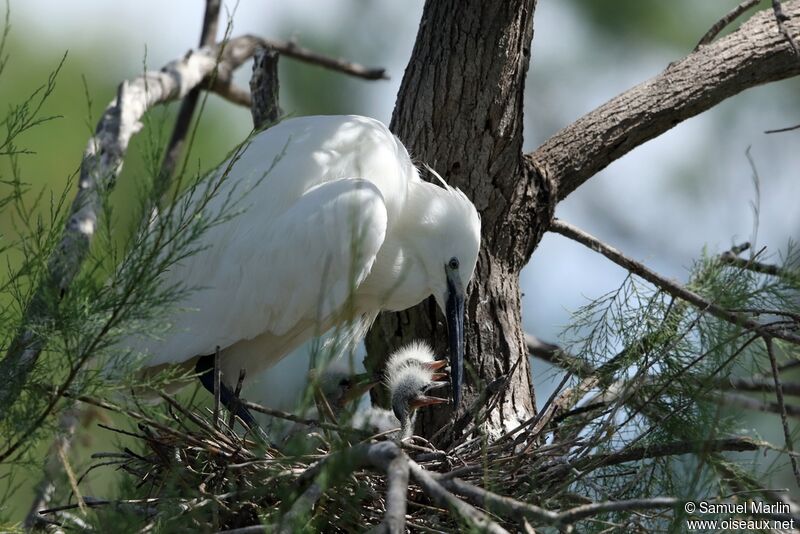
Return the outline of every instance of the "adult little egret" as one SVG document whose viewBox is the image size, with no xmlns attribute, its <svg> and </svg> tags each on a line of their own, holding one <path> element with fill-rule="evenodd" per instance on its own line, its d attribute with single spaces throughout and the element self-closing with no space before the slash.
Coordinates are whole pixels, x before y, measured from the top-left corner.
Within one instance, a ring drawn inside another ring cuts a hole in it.
<svg viewBox="0 0 800 534">
<path fill-rule="evenodd" d="M 313 116 L 287 120 L 254 136 L 245 150 L 230 167 L 228 175 L 207 208 L 218 211 L 238 191 L 248 190 L 243 212 L 204 233 L 198 252 L 175 265 L 164 277 L 164 286 L 183 285 L 196 288 L 170 317 L 171 329 L 162 339 L 143 338 L 127 341 L 129 347 L 147 354 L 146 365 L 150 368 L 178 364 L 196 367 L 207 389 L 212 390 L 213 353 L 219 347 L 223 402 L 231 398 L 230 388 L 243 368 L 249 377 L 280 360 L 307 340 L 340 325 L 351 324 L 350 341 L 358 342 L 381 310 L 403 311 L 432 295 L 447 319 L 453 399 L 459 403 L 462 378 L 464 297 L 477 260 L 480 238 L 480 220 L 474 205 L 459 189 L 423 181 L 402 143 L 379 121 L 361 116 Z"/>
</svg>

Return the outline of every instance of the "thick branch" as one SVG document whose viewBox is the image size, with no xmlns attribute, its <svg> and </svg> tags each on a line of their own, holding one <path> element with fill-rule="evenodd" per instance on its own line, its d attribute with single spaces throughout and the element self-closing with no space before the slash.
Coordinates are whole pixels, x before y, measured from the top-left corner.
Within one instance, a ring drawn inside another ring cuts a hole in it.
<svg viewBox="0 0 800 534">
<path fill-rule="evenodd" d="M 558 196 L 561 200 L 602 169 L 643 143 L 658 136 L 683 121 L 713 107 L 723 100 L 749 88 L 800 74 L 800 64 L 789 43 L 777 27 L 774 12 L 770 9 L 756 14 L 736 31 L 690 54 L 683 59 L 670 65 L 659 75 L 627 91 L 579 119 L 553 136 L 532 154 L 532 165 L 547 172 L 557 183 Z M 797 36 L 800 17 L 800 0 L 784 3 L 783 10 L 791 19 L 785 22 L 786 30 Z"/>
</svg>

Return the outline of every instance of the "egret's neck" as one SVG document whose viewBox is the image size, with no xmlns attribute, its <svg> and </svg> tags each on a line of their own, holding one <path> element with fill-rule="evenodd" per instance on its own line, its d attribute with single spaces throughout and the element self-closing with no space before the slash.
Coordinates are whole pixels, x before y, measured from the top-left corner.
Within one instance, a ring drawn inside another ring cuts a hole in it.
<svg viewBox="0 0 800 534">
<path fill-rule="evenodd" d="M 400 439 L 405 439 L 413 436 L 415 423 L 416 419 L 416 411 L 411 411 L 401 422 Z"/>
<path fill-rule="evenodd" d="M 433 185 L 422 181 L 411 181 L 409 187 L 406 202 L 395 218 L 389 221 L 384 242 L 378 253 L 370 274 L 358 290 L 358 296 L 370 300 L 372 305 L 377 304 L 382 310 L 399 311 L 416 305 L 431 294 L 428 274 L 423 263 L 426 254 L 431 254 L 424 248 L 427 242 L 425 227 L 422 222 L 424 217 L 430 213 L 429 206 L 434 196 L 429 188 L 437 188 Z"/>
</svg>

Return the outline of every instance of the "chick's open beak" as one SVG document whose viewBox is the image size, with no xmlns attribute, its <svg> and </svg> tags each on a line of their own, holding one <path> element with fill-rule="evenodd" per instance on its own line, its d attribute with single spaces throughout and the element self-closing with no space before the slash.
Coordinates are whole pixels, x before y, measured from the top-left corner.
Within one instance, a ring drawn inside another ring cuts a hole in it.
<svg viewBox="0 0 800 534">
<path fill-rule="evenodd" d="M 425 406 L 447 403 L 447 399 L 428 395 L 429 392 L 450 385 L 445 381 L 433 381 L 424 390 L 424 391 L 409 403 L 410 409 L 416 409 Z"/>
<path fill-rule="evenodd" d="M 425 362 L 421 364 L 423 368 L 425 368 L 433 372 L 437 371 L 447 366 L 448 361 L 443 359 L 441 360 L 435 360 L 431 362 Z"/>
</svg>

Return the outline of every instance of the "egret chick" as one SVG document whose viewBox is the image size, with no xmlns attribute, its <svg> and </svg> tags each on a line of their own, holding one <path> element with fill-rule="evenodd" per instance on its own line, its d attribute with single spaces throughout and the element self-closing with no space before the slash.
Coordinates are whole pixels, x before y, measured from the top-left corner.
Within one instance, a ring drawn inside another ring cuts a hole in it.
<svg viewBox="0 0 800 534">
<path fill-rule="evenodd" d="M 314 368 L 309 373 L 309 377 L 312 383 L 319 377 L 315 395 L 319 414 L 327 413 L 329 407 L 332 417 L 337 418 L 345 410 L 348 405 L 359 400 L 363 395 L 380 382 L 372 373 L 351 373 L 350 366 L 345 364 L 344 360 L 333 360 L 319 375 Z"/>
<path fill-rule="evenodd" d="M 412 341 L 412 342 L 394 351 L 387 360 L 385 371 L 386 376 L 394 376 L 403 368 L 408 365 L 417 365 L 425 368 L 435 373 L 435 374 L 434 378 L 442 378 L 445 373 L 436 373 L 438 371 L 447 365 L 447 360 L 437 360 L 430 346 L 425 341 Z"/>
<path fill-rule="evenodd" d="M 432 371 L 426 368 L 412 363 L 401 368 L 387 378 L 393 413 L 400 423 L 400 438 L 404 439 L 412 436 L 418 408 L 435 404 L 446 403 L 446 399 L 428 395 L 429 392 L 447 385 L 447 382 L 434 380 Z"/>
</svg>

